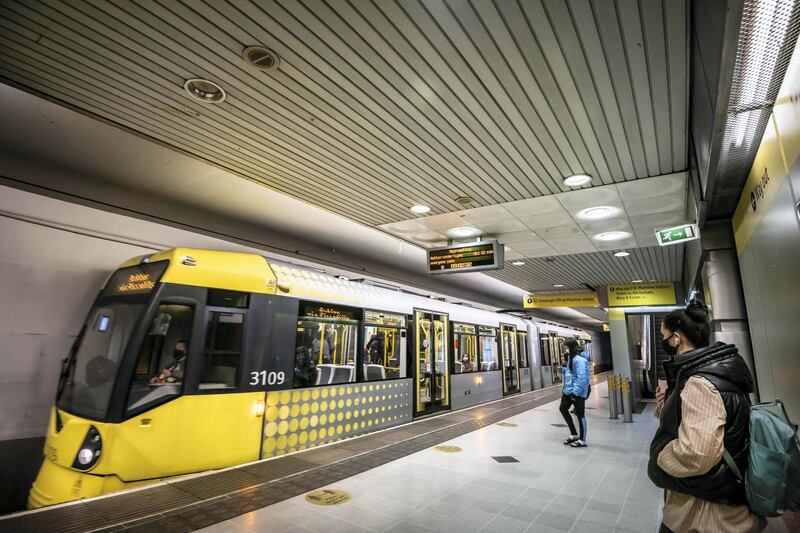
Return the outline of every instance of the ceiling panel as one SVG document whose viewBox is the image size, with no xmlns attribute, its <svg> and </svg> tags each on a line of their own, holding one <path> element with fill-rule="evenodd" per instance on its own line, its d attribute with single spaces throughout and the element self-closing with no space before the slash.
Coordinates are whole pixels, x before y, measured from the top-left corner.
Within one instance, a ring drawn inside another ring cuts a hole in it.
<svg viewBox="0 0 800 533">
<path fill-rule="evenodd" d="M 326 0 L 150 0 L 142 2 L 22 0 L 0 2 L 0 80 L 49 98 L 210 163 L 253 182 L 427 248 L 446 244 L 454 227 L 468 226 L 507 245 L 507 258 L 541 266 L 521 277 L 511 267 L 491 275 L 528 289 L 532 275 L 555 280 L 566 257 L 576 260 L 574 281 L 636 276 L 667 279 L 679 269 L 675 251 L 652 251 L 654 228 L 686 221 L 687 13 L 683 2 L 525 0 L 406 0 L 379 2 L 346 2 Z M 185 95 L 182 82 L 191 77 L 209 78 L 227 89 L 227 101 L 216 105 L 201 104 Z M 192 197 L 234 202 L 228 190 L 220 191 L 211 175 L 165 185 Z M 268 45 L 282 58 L 279 69 L 269 74 L 258 71 L 241 58 L 242 49 L 251 45 Z M 581 220 L 579 210 L 599 205 L 618 208 L 614 216 L 602 221 Z M 563 184 L 563 177 L 578 173 L 591 174 L 591 184 L 575 191 Z M 630 268 L 603 259 L 620 247 L 631 248 Z M 598 232 L 630 231 L 631 239 L 606 243 L 593 239 Z M 411 218 L 408 208 L 416 203 L 431 206 L 430 216 Z"/>
<path fill-rule="evenodd" d="M 682 277 L 682 269 L 684 245 L 663 246 L 630 249 L 631 256 L 621 258 L 615 257 L 611 251 L 554 256 L 550 257 L 526 258 L 521 266 L 507 265 L 503 270 L 491 271 L 489 275 L 530 291 L 543 292 L 557 290 L 553 285 L 564 285 L 558 289 L 561 292 L 587 291 L 586 283 L 595 288 L 606 284 L 629 283 L 635 280 L 680 281 Z"/>
<path fill-rule="evenodd" d="M 81 2 L 3 2 L 0 11 L 0 76 L 17 85 L 41 93 L 209 161 L 256 182 L 372 226 L 406 219 L 410 205 L 424 202 L 437 214 L 464 209 L 455 198 L 469 196 L 472 208 L 566 192 L 563 177 L 587 171 L 598 186 L 685 170 L 686 60 L 686 13 L 682 2 L 643 3 L 625 0 L 604 4 L 556 0 L 516 2 L 448 0 L 387 2 L 328 2 L 320 0 Z M 194 76 L 210 78 L 228 89 L 228 99 L 220 105 L 204 105 L 189 98 L 181 88 L 184 80 Z M 270 46 L 282 57 L 279 71 L 268 75 L 251 68 L 240 57 L 243 47 L 256 44 Z"/>
<path fill-rule="evenodd" d="M 595 252 L 599 250 L 616 250 L 657 245 L 654 230 L 687 222 L 687 189 L 686 172 L 567 192 L 539 198 L 459 211 L 460 212 L 428 216 L 378 226 L 384 231 L 424 247 L 438 246 L 444 236 L 452 236 L 450 230 L 463 226 L 473 228 L 476 234 L 464 240 L 473 240 L 478 236 L 510 245 L 514 252 L 526 257 Z M 605 241 L 597 239 L 600 234 L 613 231 L 626 233 L 621 240 Z M 436 237 L 417 238 L 414 231 L 420 225 L 437 232 Z M 586 219 L 593 212 L 588 208 L 608 208 L 603 219 Z"/>
</svg>

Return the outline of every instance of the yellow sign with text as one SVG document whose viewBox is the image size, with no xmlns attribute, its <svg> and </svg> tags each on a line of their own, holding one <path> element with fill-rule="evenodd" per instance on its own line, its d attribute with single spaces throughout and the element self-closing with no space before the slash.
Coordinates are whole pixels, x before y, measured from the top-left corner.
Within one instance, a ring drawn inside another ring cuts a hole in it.
<svg viewBox="0 0 800 533">
<path fill-rule="evenodd" d="M 609 324 L 603 324 L 603 332 L 610 332 L 610 328 Z"/>
<path fill-rule="evenodd" d="M 662 283 L 647 283 L 620 285 L 610 285 L 607 289 L 609 307 L 647 306 L 656 305 L 672 305 L 676 304 L 674 284 L 667 282 Z"/>
<path fill-rule="evenodd" d="M 599 307 L 599 299 L 597 293 L 578 293 L 574 294 L 533 295 L 526 295 L 523 302 L 525 308 L 541 308 L 564 307 Z"/>
</svg>

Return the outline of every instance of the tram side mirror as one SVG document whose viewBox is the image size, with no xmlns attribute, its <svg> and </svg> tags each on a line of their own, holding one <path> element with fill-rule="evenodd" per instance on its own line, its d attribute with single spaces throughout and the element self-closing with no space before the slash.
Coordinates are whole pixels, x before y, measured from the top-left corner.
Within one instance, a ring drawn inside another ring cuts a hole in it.
<svg viewBox="0 0 800 533">
<path fill-rule="evenodd" d="M 153 320 L 150 331 L 149 330 L 149 335 L 162 336 L 166 336 L 172 319 L 171 315 L 165 313 L 161 313 L 156 316 Z"/>
</svg>

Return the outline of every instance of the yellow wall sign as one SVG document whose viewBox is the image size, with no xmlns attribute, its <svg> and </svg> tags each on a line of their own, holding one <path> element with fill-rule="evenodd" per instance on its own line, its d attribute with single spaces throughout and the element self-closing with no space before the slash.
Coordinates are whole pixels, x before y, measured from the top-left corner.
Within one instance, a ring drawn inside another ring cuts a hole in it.
<svg viewBox="0 0 800 533">
<path fill-rule="evenodd" d="M 645 283 L 621 285 L 609 285 L 607 288 L 609 307 L 638 306 L 661 305 L 672 305 L 676 304 L 674 284 L 670 282 L 662 283 Z"/>
<path fill-rule="evenodd" d="M 526 295 L 523 300 L 524 308 L 540 308 L 563 307 L 599 307 L 599 300 L 596 293 L 576 293 L 574 294 L 533 295 L 532 294 Z"/>
<path fill-rule="evenodd" d="M 339 489 L 321 489 L 308 493 L 305 497 L 306 501 L 315 505 L 326 506 L 338 505 L 346 502 L 351 499 L 351 495 L 346 491 Z"/>
<path fill-rule="evenodd" d="M 606 332 L 610 332 L 610 328 L 609 324 L 603 324 L 603 331 Z"/>
</svg>

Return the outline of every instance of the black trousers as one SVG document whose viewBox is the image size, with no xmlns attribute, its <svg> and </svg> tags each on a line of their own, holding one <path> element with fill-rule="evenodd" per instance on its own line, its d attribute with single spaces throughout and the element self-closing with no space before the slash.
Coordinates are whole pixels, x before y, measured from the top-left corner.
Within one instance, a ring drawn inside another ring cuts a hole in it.
<svg viewBox="0 0 800 533">
<path fill-rule="evenodd" d="M 585 398 L 579 397 L 572 395 L 562 395 L 559 409 L 565 421 L 569 427 L 571 435 L 579 435 L 582 440 L 585 440 L 585 430 L 586 426 L 585 421 Z M 570 406 L 574 406 L 574 413 L 580 427 L 580 432 L 577 431 L 569 411 Z"/>
</svg>

